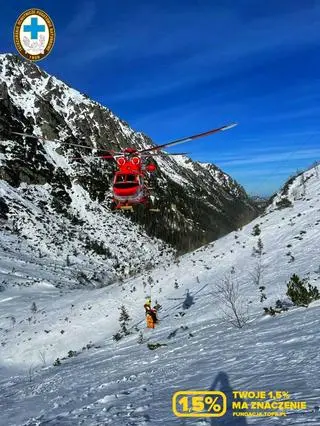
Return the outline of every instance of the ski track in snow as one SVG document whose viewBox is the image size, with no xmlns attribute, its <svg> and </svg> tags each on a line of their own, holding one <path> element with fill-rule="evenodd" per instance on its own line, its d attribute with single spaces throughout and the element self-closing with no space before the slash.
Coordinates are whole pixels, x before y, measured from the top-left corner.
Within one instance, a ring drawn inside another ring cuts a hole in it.
<svg viewBox="0 0 320 426">
<path fill-rule="evenodd" d="M 276 300 L 285 296 L 286 284 L 291 275 L 308 276 L 312 285 L 319 285 L 319 242 L 320 180 L 310 169 L 305 176 L 311 176 L 306 185 L 306 194 L 293 199 L 294 206 L 281 210 L 275 210 L 276 199 L 266 214 L 241 229 L 180 258 L 178 262 L 158 268 L 131 279 L 96 290 L 63 290 L 55 288 L 52 283 L 68 279 L 68 272 L 62 267 L 56 270 L 49 259 L 32 260 L 32 252 L 17 250 L 17 239 L 1 233 L 0 276 L 12 280 L 28 281 L 27 275 L 38 276 L 39 283 L 28 286 L 10 286 L 0 294 L 0 337 L 1 343 L 0 366 L 0 391 L 1 425 L 112 425 L 116 426 L 151 425 L 278 425 L 320 425 L 320 412 L 313 409 L 320 404 L 320 301 L 312 303 L 308 308 L 293 307 L 275 317 L 263 316 L 263 306 L 273 306 Z M 209 419 L 176 418 L 172 413 L 171 398 L 175 391 L 187 389 L 200 390 L 222 390 L 230 397 L 232 390 L 288 391 L 293 401 L 307 401 L 307 410 L 292 412 L 282 418 L 262 417 L 232 417 L 230 410 L 223 418 Z M 224 322 L 215 287 L 233 265 L 244 298 L 249 301 L 250 322 L 241 331 Z M 267 301 L 259 303 L 259 292 L 250 275 L 258 262 L 251 252 L 260 237 L 263 243 L 262 267 L 262 283 L 266 287 Z M 151 292 L 152 300 L 158 300 L 163 307 L 159 312 L 160 322 L 155 330 L 146 330 L 143 309 L 144 297 Z M 111 338 L 119 329 L 119 308 L 123 303 L 128 309 L 132 334 L 115 343 Z M 147 348 L 147 342 L 168 344 L 152 351 Z M 192 303 L 188 309 L 182 308 L 188 289 Z M 251 231 L 258 223 L 262 233 L 255 237 Z M 145 342 L 138 345 L 138 330 L 143 331 Z M 143 282 L 151 276 L 155 285 L 144 287 Z M 51 365 L 58 358 L 66 357 L 59 366 Z M 67 358 L 70 349 L 79 353 L 75 357 Z M 34 301 L 38 312 L 32 313 L 30 309 Z M 295 258 L 290 262 L 289 250 Z M 176 279 L 179 287 L 173 288 Z M 88 343 L 93 347 L 83 349 Z"/>
</svg>

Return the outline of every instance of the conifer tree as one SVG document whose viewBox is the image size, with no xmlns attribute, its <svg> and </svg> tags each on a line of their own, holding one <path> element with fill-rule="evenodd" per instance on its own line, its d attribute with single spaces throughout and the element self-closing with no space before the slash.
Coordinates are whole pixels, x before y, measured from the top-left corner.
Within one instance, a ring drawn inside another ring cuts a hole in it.
<svg viewBox="0 0 320 426">
<path fill-rule="evenodd" d="M 128 327 L 128 324 L 131 319 L 125 306 L 123 304 L 120 309 L 120 315 L 119 319 L 121 330 L 124 335 L 126 335 L 130 334 L 127 327 Z"/>
<path fill-rule="evenodd" d="M 313 301 L 320 299 L 320 295 L 319 291 L 316 286 L 312 287 L 306 278 L 300 280 L 299 275 L 293 274 L 290 279 L 289 283 L 287 285 L 287 295 L 292 301 L 296 306 L 302 306 L 307 307 Z"/>
</svg>

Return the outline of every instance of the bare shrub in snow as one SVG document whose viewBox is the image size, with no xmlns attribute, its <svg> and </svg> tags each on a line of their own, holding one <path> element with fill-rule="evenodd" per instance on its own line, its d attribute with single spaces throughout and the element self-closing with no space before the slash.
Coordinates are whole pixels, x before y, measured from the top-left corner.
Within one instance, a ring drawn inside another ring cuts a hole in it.
<svg viewBox="0 0 320 426">
<path fill-rule="evenodd" d="M 43 367 L 47 366 L 46 365 L 46 352 L 44 351 L 39 351 L 39 357 L 42 363 Z"/>
<path fill-rule="evenodd" d="M 27 374 L 28 378 L 28 380 L 31 384 L 34 374 L 34 367 L 31 365 L 28 370 Z"/>
<path fill-rule="evenodd" d="M 265 314 L 267 314 L 271 316 L 274 316 L 279 313 L 283 312 L 288 311 L 289 307 L 293 305 L 288 302 L 289 301 L 277 299 L 274 309 L 271 305 L 269 308 L 265 307 L 264 306 L 264 310 Z"/>
<path fill-rule="evenodd" d="M 144 343 L 144 338 L 143 333 L 141 330 L 139 333 L 138 340 L 138 344 L 140 344 Z"/>
<path fill-rule="evenodd" d="M 222 282 L 216 285 L 216 289 L 217 291 L 216 295 L 222 304 L 223 306 L 222 310 L 224 315 L 224 318 L 234 326 L 237 328 L 241 328 L 245 326 L 249 319 L 248 313 L 248 309 L 241 295 L 239 283 L 235 276 L 235 271 L 233 267 L 230 273 L 226 275 Z"/>
<path fill-rule="evenodd" d="M 149 275 L 148 279 L 148 283 L 151 288 L 154 286 L 154 281 L 151 275 L 150 277 Z"/>
<path fill-rule="evenodd" d="M 11 316 L 10 319 L 11 319 L 12 327 L 14 327 L 16 323 L 16 318 L 13 316 Z"/>
<path fill-rule="evenodd" d="M 119 332 L 115 333 L 113 336 L 113 340 L 118 341 L 124 336 Z"/>
<path fill-rule="evenodd" d="M 295 201 L 297 200 L 299 196 L 299 192 L 298 188 L 293 188 L 291 192 L 292 196 Z"/>
<path fill-rule="evenodd" d="M 259 288 L 260 297 L 260 301 L 261 303 L 268 298 L 264 292 L 266 288 L 262 283 L 263 270 L 264 270 L 261 259 L 261 257 L 257 262 L 253 270 L 250 274 L 253 283 L 255 287 Z"/>
<path fill-rule="evenodd" d="M 286 253 L 287 256 L 290 256 L 290 258 L 288 262 L 289 263 L 291 263 L 295 261 L 295 257 L 293 256 L 291 252 Z"/>
<path fill-rule="evenodd" d="M 300 178 L 300 184 L 302 187 L 303 191 L 302 195 L 305 196 L 306 192 L 306 179 L 304 174 L 302 174 Z"/>
<path fill-rule="evenodd" d="M 257 243 L 257 247 L 253 247 L 252 254 L 253 257 L 258 257 L 262 258 L 261 257 L 263 253 L 264 255 L 263 250 L 264 247 L 261 239 L 260 236 Z"/>
<path fill-rule="evenodd" d="M 35 302 L 33 302 L 31 307 L 31 311 L 34 315 L 38 310 L 38 309 Z"/>
<path fill-rule="evenodd" d="M 276 202 L 277 209 L 283 209 L 288 207 L 292 207 L 292 202 L 286 197 L 281 198 L 279 201 Z"/>
<path fill-rule="evenodd" d="M 78 271 L 76 274 L 76 278 L 79 284 L 81 285 L 85 285 L 91 282 L 88 276 L 82 271 Z"/>
</svg>

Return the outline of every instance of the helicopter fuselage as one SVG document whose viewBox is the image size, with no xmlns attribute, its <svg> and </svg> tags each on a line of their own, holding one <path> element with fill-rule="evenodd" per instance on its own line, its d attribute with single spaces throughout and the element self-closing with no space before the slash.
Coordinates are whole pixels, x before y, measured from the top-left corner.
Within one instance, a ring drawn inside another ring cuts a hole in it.
<svg viewBox="0 0 320 426">
<path fill-rule="evenodd" d="M 113 181 L 113 199 L 117 209 L 124 209 L 136 204 L 147 204 L 149 199 L 150 193 L 146 181 L 146 175 L 156 169 L 155 164 L 145 165 L 140 156 L 136 155 L 133 156 L 129 155 L 127 156 L 123 156 L 116 159 L 117 165 L 119 170 L 116 172 Z"/>
</svg>

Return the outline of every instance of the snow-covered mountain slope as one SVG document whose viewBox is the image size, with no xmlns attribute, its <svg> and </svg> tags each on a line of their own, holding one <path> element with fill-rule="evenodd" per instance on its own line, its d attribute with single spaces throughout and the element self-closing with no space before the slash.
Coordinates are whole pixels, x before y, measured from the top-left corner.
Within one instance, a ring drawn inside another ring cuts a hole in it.
<svg viewBox="0 0 320 426">
<path fill-rule="evenodd" d="M 31 133 L 70 143 L 107 150 L 111 148 L 117 150 L 130 146 L 141 148 L 152 145 L 152 141 L 146 136 L 133 130 L 108 109 L 91 100 L 31 63 L 13 55 L 0 55 L 0 178 L 8 183 L 12 188 L 8 203 L 10 211 L 13 198 L 21 200 L 24 196 L 22 189 L 29 192 L 28 205 L 34 199 L 35 207 L 42 216 L 49 210 L 48 227 L 54 230 L 60 224 L 54 222 L 50 212 L 52 207 L 58 220 L 62 214 L 67 227 L 75 225 L 70 218 L 83 220 L 83 216 L 92 216 L 98 202 L 104 204 L 94 222 L 90 221 L 86 226 L 96 226 L 96 221 L 103 227 L 111 226 L 115 235 L 123 235 L 129 222 L 120 215 L 113 219 L 109 209 L 111 181 L 115 164 L 87 157 L 91 150 L 54 142 L 42 142 L 13 135 L 12 131 Z M 134 224 L 139 223 L 148 235 L 157 237 L 184 252 L 217 238 L 256 217 L 257 211 L 242 187 L 215 166 L 193 162 L 185 156 L 157 159 L 160 167 L 153 181 L 155 196 L 159 199 L 160 215 L 152 215 L 143 209 L 139 209 L 129 217 L 133 233 L 137 229 Z M 34 230 L 32 218 L 26 212 L 23 218 L 28 227 Z M 73 160 L 81 156 L 83 161 Z M 52 238 L 49 233 L 44 240 Z M 116 229 L 114 223 L 120 224 Z"/>
<path fill-rule="evenodd" d="M 89 425 L 217 425 L 320 425 L 319 407 L 320 403 L 320 345 L 320 300 L 311 303 L 308 308 L 291 306 L 286 295 L 287 284 L 293 273 L 308 279 L 311 285 L 320 288 L 319 238 L 320 234 L 320 167 L 304 172 L 303 182 L 298 178 L 289 185 L 288 194 L 303 191 L 304 196 L 297 196 L 289 207 L 273 205 L 266 213 L 249 224 L 206 246 L 176 259 L 174 263 L 165 265 L 123 282 L 121 286 L 115 284 L 101 289 L 67 291 L 50 286 L 54 267 L 45 261 L 32 267 L 43 280 L 29 287 L 9 287 L 0 294 L 1 324 L 1 421 L 6 425 L 82 424 Z M 171 398 L 175 391 L 188 390 L 223 390 L 231 403 L 232 390 L 288 391 L 292 401 L 307 401 L 307 410 L 290 410 L 286 417 L 233 417 L 230 409 L 224 417 L 215 419 L 182 419 L 174 416 L 171 409 Z M 238 311 L 249 317 L 242 329 L 234 328 L 225 318 L 229 310 L 221 297 L 221 287 L 233 282 L 238 296 Z M 146 329 L 143 308 L 144 298 L 149 294 L 163 306 L 159 313 L 160 322 L 154 330 Z M 18 258 L 17 243 L 5 237 L 3 248 L 12 245 L 11 252 L 6 249 L 0 262 L 1 273 L 7 273 L 8 279 L 22 271 L 8 271 L 8 258 Z M 131 334 L 116 342 L 111 337 L 119 331 L 119 307 L 125 306 L 131 318 L 128 325 Z M 264 315 L 264 307 L 274 306 L 278 298 L 290 309 L 273 317 Z M 148 349 L 147 343 L 165 344 L 154 351 Z M 65 278 L 63 269 L 56 269 L 55 274 L 62 282 Z M 21 256 L 21 262 L 27 262 L 28 252 Z M 144 342 L 139 344 L 139 331 L 143 334 Z M 51 365 L 59 357 L 62 365 Z M 266 298 L 261 302 L 261 285 Z"/>
<path fill-rule="evenodd" d="M 168 259 L 172 259 L 174 251 L 159 239 L 149 237 L 140 226 L 133 224 L 127 217 L 120 217 L 107 211 L 103 204 L 90 200 L 88 193 L 78 184 L 73 182 L 68 192 L 70 199 L 69 209 L 58 215 L 52 204 L 53 199 L 48 192 L 48 184 L 42 185 L 28 185 L 23 183 L 17 188 L 12 188 L 6 181 L 0 181 L 0 198 L 7 207 L 7 220 L 3 219 L 2 224 L 7 232 L 18 236 L 24 240 L 24 244 L 31 253 L 33 259 L 42 259 L 47 258 L 47 264 L 58 264 L 62 267 L 71 268 L 80 279 L 73 284 L 81 287 L 90 285 L 103 286 L 115 281 L 119 277 L 126 277 L 155 266 Z M 86 269 L 95 271 L 86 276 Z M 0 230 L 1 240 L 5 239 L 2 231 Z"/>
<path fill-rule="evenodd" d="M 283 187 L 278 193 L 273 196 L 267 211 L 272 211 L 275 209 L 287 207 L 292 205 L 295 201 L 300 200 L 305 201 L 310 201 L 310 198 L 307 192 L 307 183 L 310 179 L 311 182 L 308 186 L 308 190 L 312 195 L 312 191 L 317 190 L 311 186 L 317 187 L 317 180 L 312 179 L 314 176 L 319 179 L 320 175 L 320 170 L 319 168 L 320 162 L 315 162 L 315 164 L 309 168 L 307 172 L 301 172 L 287 180 Z"/>
</svg>

